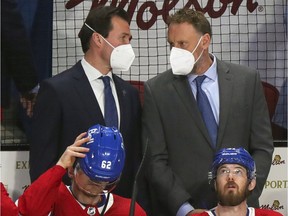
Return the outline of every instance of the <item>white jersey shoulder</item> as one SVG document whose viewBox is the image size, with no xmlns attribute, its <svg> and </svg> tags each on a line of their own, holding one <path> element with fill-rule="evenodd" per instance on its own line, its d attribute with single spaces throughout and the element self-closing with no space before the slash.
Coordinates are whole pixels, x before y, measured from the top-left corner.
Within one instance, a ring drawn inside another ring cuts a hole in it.
<svg viewBox="0 0 288 216">
<path fill-rule="evenodd" d="M 248 212 L 247 216 L 255 216 L 255 209 L 253 207 L 249 207 L 248 209 L 247 207 Z M 205 212 L 210 216 L 216 216 L 215 211 L 215 207 L 214 209 L 207 211 Z"/>
</svg>

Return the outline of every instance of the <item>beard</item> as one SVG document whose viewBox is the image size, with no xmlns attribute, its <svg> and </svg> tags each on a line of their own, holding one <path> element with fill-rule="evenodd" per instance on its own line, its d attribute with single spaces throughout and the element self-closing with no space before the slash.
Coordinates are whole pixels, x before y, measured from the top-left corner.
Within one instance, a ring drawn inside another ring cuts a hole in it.
<svg viewBox="0 0 288 216">
<path fill-rule="evenodd" d="M 250 191 L 248 189 L 248 184 L 245 188 L 245 190 L 243 190 L 239 191 L 238 185 L 237 185 L 233 182 L 229 182 L 225 185 L 225 189 L 223 190 L 217 190 L 217 197 L 219 201 L 219 204 L 223 206 L 236 206 L 243 202 L 248 196 L 250 193 Z M 238 190 L 234 191 L 236 190 L 224 191 L 230 186 L 233 186 Z"/>
</svg>

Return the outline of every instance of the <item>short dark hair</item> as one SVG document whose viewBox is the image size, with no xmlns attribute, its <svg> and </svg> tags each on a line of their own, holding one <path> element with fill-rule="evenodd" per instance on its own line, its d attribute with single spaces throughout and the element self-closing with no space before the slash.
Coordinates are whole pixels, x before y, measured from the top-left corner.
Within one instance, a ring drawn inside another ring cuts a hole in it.
<svg viewBox="0 0 288 216">
<path fill-rule="evenodd" d="M 199 32 L 203 34 L 203 35 L 207 33 L 212 37 L 212 31 L 211 26 L 209 22 L 202 12 L 198 11 L 196 11 L 193 9 L 183 8 L 178 11 L 173 15 L 171 15 L 168 19 L 168 26 L 171 24 L 176 23 L 178 24 L 186 22 L 190 24 Z"/>
<path fill-rule="evenodd" d="M 83 52 L 86 53 L 89 48 L 89 45 L 91 37 L 94 32 L 88 27 L 84 24 L 86 23 L 89 26 L 96 32 L 100 34 L 105 38 L 108 37 L 109 33 L 113 28 L 111 21 L 113 17 L 117 16 L 130 23 L 130 19 L 127 13 L 124 9 L 116 7 L 110 6 L 99 6 L 99 7 L 91 9 L 78 35 L 79 39 L 80 37 Z"/>
</svg>

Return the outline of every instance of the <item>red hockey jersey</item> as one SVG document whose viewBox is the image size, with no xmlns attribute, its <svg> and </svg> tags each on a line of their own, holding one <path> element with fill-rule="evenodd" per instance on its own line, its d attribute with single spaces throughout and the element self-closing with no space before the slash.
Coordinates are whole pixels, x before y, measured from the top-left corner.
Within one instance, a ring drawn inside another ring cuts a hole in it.
<svg viewBox="0 0 288 216">
<path fill-rule="evenodd" d="M 1 183 L 1 203 L 0 208 L 1 212 L 0 215 L 11 216 L 16 216 L 18 215 L 18 211 L 17 207 L 11 198 L 10 198 L 8 193 L 2 182 Z"/>
<path fill-rule="evenodd" d="M 103 207 L 86 207 L 79 203 L 74 197 L 71 193 L 67 186 L 63 184 L 61 180 L 63 176 L 66 172 L 66 170 L 60 166 L 55 165 L 39 177 L 34 183 L 30 185 L 19 199 L 18 202 L 18 206 L 20 214 L 24 216 L 26 215 L 33 216 L 46 216 L 50 214 L 56 216 L 68 216 L 75 215 L 82 216 L 93 215 L 98 216 L 101 212 Z M 114 194 L 110 194 L 108 203 L 104 216 L 125 216 L 129 215 L 130 204 L 131 200 Z M 135 207 L 135 215 L 140 216 L 146 216 L 145 212 L 136 202 Z"/>
</svg>

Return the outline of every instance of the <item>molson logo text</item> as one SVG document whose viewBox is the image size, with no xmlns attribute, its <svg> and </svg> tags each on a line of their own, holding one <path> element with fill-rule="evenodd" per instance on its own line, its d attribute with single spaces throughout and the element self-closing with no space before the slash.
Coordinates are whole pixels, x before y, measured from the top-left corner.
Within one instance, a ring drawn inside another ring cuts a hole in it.
<svg viewBox="0 0 288 216">
<path fill-rule="evenodd" d="M 280 165 L 285 164 L 285 160 L 281 160 L 281 156 L 279 155 L 275 155 L 275 156 L 272 162 L 272 165 Z"/>
<path fill-rule="evenodd" d="M 157 16 L 162 16 L 162 18 L 166 23 L 170 11 L 174 9 L 177 4 L 180 0 L 163 0 L 162 8 L 161 6 L 159 9 L 154 1 L 146 1 L 142 3 L 139 3 L 139 0 L 111 0 L 110 6 L 113 6 L 123 8 L 128 4 L 127 12 L 131 20 L 136 10 L 136 7 L 139 8 L 137 12 L 136 19 L 137 24 L 139 28 L 143 30 L 147 30 L 151 28 L 157 20 Z M 221 6 L 219 7 L 214 6 L 214 0 L 208 0 L 206 6 L 201 7 L 199 1 L 200 0 L 181 0 L 187 3 L 183 6 L 186 8 L 194 8 L 198 11 L 203 11 L 201 12 L 206 13 L 212 18 L 217 18 L 222 16 L 226 10 L 228 5 L 231 5 L 231 13 L 235 16 L 239 8 L 243 1 L 244 0 L 221 0 Z M 251 0 L 246 0 L 246 6 L 247 10 L 251 13 L 258 7 L 258 2 Z M 69 0 L 65 5 L 66 9 L 70 9 L 74 7 L 85 0 Z M 98 6 L 107 4 L 108 0 L 93 0 L 91 8 L 98 7 Z M 150 20 L 144 20 L 143 15 L 145 11 L 149 11 L 151 14 Z M 141 4 L 139 7 L 138 3 Z"/>
<path fill-rule="evenodd" d="M 264 205 L 261 205 L 260 208 L 265 209 L 274 210 L 278 211 L 276 210 L 283 210 L 284 208 L 284 206 L 280 204 L 279 200 L 274 200 L 273 204 L 272 205 L 268 204 Z"/>
</svg>

